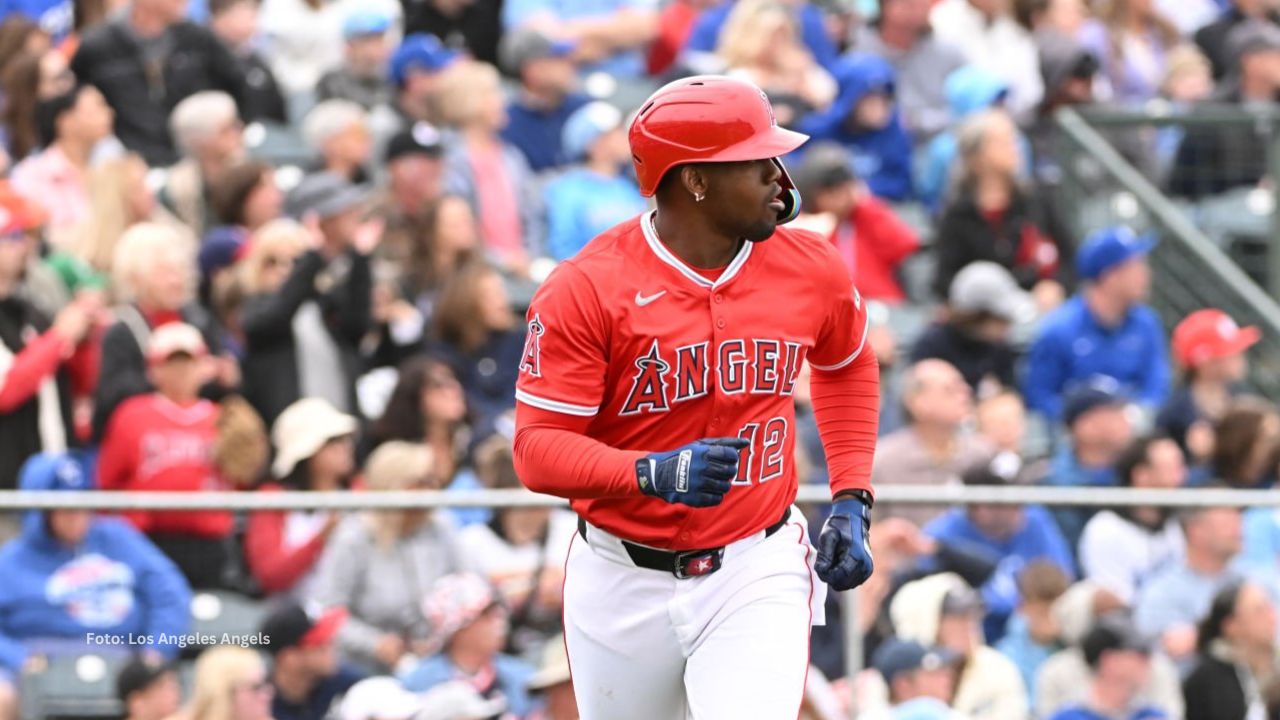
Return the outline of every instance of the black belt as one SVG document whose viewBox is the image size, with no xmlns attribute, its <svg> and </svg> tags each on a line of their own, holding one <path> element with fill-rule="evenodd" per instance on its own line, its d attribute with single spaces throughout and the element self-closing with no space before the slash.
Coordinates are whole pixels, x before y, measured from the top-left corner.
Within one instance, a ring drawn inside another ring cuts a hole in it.
<svg viewBox="0 0 1280 720">
<path fill-rule="evenodd" d="M 631 560 L 636 566 L 648 569 L 672 573 L 677 579 L 684 579 L 712 574 L 721 568 L 725 547 L 682 551 L 670 551 L 653 548 L 621 540 L 623 546 Z M 789 518 L 790 507 L 777 522 L 765 529 L 765 538 L 770 537 L 782 528 Z M 583 539 L 587 540 L 587 524 L 583 517 L 578 517 L 578 530 Z"/>
</svg>

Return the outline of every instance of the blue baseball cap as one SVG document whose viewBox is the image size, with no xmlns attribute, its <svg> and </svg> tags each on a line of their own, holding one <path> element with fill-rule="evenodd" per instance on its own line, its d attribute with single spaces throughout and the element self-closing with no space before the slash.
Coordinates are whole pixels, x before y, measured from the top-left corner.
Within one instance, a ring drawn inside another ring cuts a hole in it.
<svg viewBox="0 0 1280 720">
<path fill-rule="evenodd" d="M 1131 400 L 1120 383 L 1114 378 L 1102 375 L 1095 375 L 1068 388 L 1063 400 L 1063 421 L 1069 428 L 1084 414 L 1100 407 L 1122 407 Z"/>
<path fill-rule="evenodd" d="M 1076 256 L 1077 271 L 1082 280 L 1091 281 L 1098 279 L 1111 269 L 1135 257 L 1146 254 L 1156 245 L 1157 239 L 1152 235 L 1139 235 L 1128 227 L 1116 226 L 1095 232 L 1088 236 Z"/>
<path fill-rule="evenodd" d="M 390 28 L 392 20 L 390 15 L 377 9 L 367 8 L 359 8 L 347 15 L 343 24 L 343 36 L 348 39 L 356 37 L 383 34 Z"/>
<path fill-rule="evenodd" d="M 941 647 L 928 648 L 917 642 L 894 638 L 888 640 L 877 649 L 872 660 L 872 665 L 883 677 L 886 682 L 891 684 L 895 677 L 903 673 L 919 670 L 934 670 L 947 666 L 959 659 L 955 653 Z"/>
<path fill-rule="evenodd" d="M 398 88 L 403 86 L 409 72 L 414 69 L 433 73 L 438 72 L 446 68 L 460 57 L 460 52 L 446 48 L 436 36 L 423 33 L 415 33 L 405 37 L 390 59 L 390 79 Z"/>
<path fill-rule="evenodd" d="M 622 126 L 624 119 L 621 111 L 611 104 L 601 101 L 595 101 L 586 104 L 572 113 L 566 121 L 562 133 L 562 147 L 566 157 L 573 161 L 584 159 L 592 144 L 604 134 Z"/>
</svg>

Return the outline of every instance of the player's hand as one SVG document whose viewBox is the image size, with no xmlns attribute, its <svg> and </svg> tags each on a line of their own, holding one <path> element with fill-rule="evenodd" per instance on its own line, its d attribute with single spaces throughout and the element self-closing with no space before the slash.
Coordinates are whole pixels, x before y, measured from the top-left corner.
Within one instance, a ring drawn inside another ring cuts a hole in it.
<svg viewBox="0 0 1280 720">
<path fill-rule="evenodd" d="M 815 567 L 818 576 L 832 588 L 839 591 L 849 590 L 862 584 L 873 574 L 874 563 L 869 543 L 870 506 L 859 498 L 847 498 L 834 503 L 831 514 L 824 525 L 818 540 Z"/>
<path fill-rule="evenodd" d="M 651 454 L 637 462 L 637 481 L 642 492 L 662 499 L 669 503 L 700 507 L 717 506 L 731 487 L 731 482 L 738 475 L 739 452 L 750 444 L 742 437 L 702 439 L 668 452 Z"/>
</svg>

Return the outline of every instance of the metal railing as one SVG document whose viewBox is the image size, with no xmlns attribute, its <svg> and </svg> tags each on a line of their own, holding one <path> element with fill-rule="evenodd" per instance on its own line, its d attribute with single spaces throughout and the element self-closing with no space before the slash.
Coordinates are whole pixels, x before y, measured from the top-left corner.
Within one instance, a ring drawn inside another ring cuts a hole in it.
<svg viewBox="0 0 1280 720">
<path fill-rule="evenodd" d="M 329 509 L 346 511 L 462 507 L 565 507 L 564 499 L 520 490 L 483 490 L 457 492 L 417 491 L 354 492 L 350 491 L 261 493 L 247 492 L 210 492 L 0 491 L 0 512 L 49 509 L 132 510 L 202 510 L 271 511 Z M 876 489 L 877 501 L 908 505 L 1036 504 L 1050 506 L 1116 507 L 1120 506 L 1203 507 L 1280 507 L 1280 490 L 1091 488 L 1032 486 L 956 486 L 884 485 Z M 851 678 L 862 667 L 863 640 L 857 618 L 857 593 L 850 591 L 841 595 L 846 671 Z M 808 484 L 799 488 L 797 503 L 822 504 L 831 502 L 829 488 Z M 857 696 L 851 698 L 851 717 L 857 718 Z"/>
<path fill-rule="evenodd" d="M 246 492 L 0 491 L 0 512 L 49 509 L 82 509 L 106 511 L 137 510 L 229 510 L 238 511 L 337 510 L 345 511 L 444 508 L 563 507 L 569 504 L 563 499 L 522 490 L 484 490 L 450 492 L 430 491 L 393 491 L 359 492 L 348 491 L 260 493 Z M 1049 486 L 968 486 L 958 485 L 883 485 L 876 489 L 877 502 L 905 505 L 962 505 L 985 504 L 1103 507 L 1137 506 L 1186 507 L 1226 506 L 1244 508 L 1265 506 L 1280 507 L 1280 490 L 1196 489 L 1142 489 L 1111 487 L 1088 488 Z M 796 502 L 806 504 L 829 504 L 830 489 L 815 485 L 800 486 Z"/>
<path fill-rule="evenodd" d="M 1176 124 L 1191 130 L 1213 126 L 1223 132 L 1265 129 L 1262 135 L 1274 139 L 1257 150 L 1268 154 L 1270 168 L 1280 167 L 1280 113 L 1270 109 L 1253 113 L 1236 107 L 1179 115 L 1117 110 L 1062 111 L 1057 119 L 1063 184 L 1056 196 L 1076 238 L 1107 224 L 1121 224 L 1157 232 L 1161 241 L 1149 258 L 1154 271 L 1151 302 L 1168 330 L 1189 313 L 1205 307 L 1221 308 L 1241 323 L 1260 326 L 1264 336 L 1252 358 L 1249 385 L 1269 399 L 1280 401 L 1280 305 L 1204 231 L 1205 207 L 1216 200 L 1179 204 L 1162 192 L 1154 180 L 1125 158 L 1112 139 L 1148 126 L 1152 128 Z M 1280 290 L 1280 251 L 1270 239 L 1276 236 L 1277 219 L 1274 192 L 1260 188 L 1241 190 L 1256 201 L 1236 200 L 1240 207 L 1227 213 L 1238 217 L 1253 214 L 1252 226 L 1265 237 L 1266 266 L 1252 269 Z"/>
</svg>

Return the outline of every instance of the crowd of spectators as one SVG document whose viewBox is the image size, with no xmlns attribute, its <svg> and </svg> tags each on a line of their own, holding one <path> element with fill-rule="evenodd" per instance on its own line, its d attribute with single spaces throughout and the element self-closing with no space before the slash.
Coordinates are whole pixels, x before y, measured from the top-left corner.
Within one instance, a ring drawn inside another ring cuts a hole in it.
<svg viewBox="0 0 1280 720">
<path fill-rule="evenodd" d="M 647 206 L 634 181 L 625 128 L 639 101 L 668 78 L 722 72 L 760 85 L 781 123 L 814 138 L 788 161 L 805 206 L 795 225 L 830 237 L 874 312 L 869 339 L 885 379 L 882 434 L 872 476 L 876 484 L 1271 488 L 1280 469 L 1280 410 L 1242 389 L 1257 331 L 1212 308 L 1183 317 L 1171 334 L 1148 302 L 1157 237 L 1121 226 L 1075 237 L 1059 189 L 1063 176 L 1054 111 L 1092 103 L 1193 113 L 1206 102 L 1263 105 L 1280 93 L 1280 6 L 1272 0 L 667 0 L 11 0 L 0 9 L 0 489 L 49 490 L 456 492 L 521 486 L 512 463 L 514 388 L 524 341 L 523 305 L 550 268 Z M 143 719 L 577 718 L 561 632 L 562 559 L 577 524 L 563 509 L 30 513 L 0 523 L 0 714 L 16 718 L 23 679 L 102 634 L 142 637 L 116 678 L 125 717 Z M 1280 716 L 1276 605 L 1280 597 L 1280 517 L 1269 510 L 892 505 L 876 506 L 876 576 L 856 593 L 867 671 L 847 676 L 840 614 L 816 632 L 803 718 L 846 717 L 849 686 L 864 718 L 1239 720 Z M 1204 124 L 1116 138 L 1118 147 L 1171 194 L 1195 198 L 1240 188 L 1270 188 L 1261 135 Z M 207 648 L 193 663 L 175 639 L 192 629 L 191 599 L 209 591 L 249 597 L 266 606 L 262 646 Z M 796 388 L 805 483 L 826 480 L 804 387 Z M 927 326 L 904 337 L 892 320 L 902 307 L 929 308 Z M 913 287 L 905 271 L 922 257 L 930 277 Z"/>
</svg>

